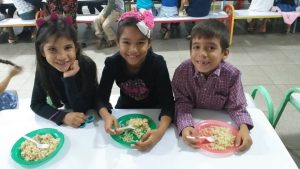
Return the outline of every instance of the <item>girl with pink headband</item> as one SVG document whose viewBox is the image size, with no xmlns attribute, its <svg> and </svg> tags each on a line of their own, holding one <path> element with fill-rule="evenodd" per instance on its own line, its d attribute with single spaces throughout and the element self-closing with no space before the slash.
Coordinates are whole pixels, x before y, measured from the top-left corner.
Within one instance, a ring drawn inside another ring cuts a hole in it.
<svg viewBox="0 0 300 169">
<path fill-rule="evenodd" d="M 106 58 L 98 90 L 98 102 L 97 107 L 100 115 L 105 123 L 105 131 L 110 134 L 119 134 L 119 128 L 116 118 L 111 113 L 112 106 L 109 102 L 112 88 L 115 81 L 120 90 L 120 96 L 116 105 L 115 108 L 126 109 L 137 109 L 158 108 L 162 110 L 157 117 L 159 120 L 158 128 L 150 131 L 144 135 L 140 141 L 132 145 L 132 148 L 135 148 L 141 151 L 149 149 L 155 145 L 163 136 L 172 120 L 174 111 L 174 102 L 169 75 L 166 63 L 163 57 L 153 52 L 151 48 L 151 32 L 154 26 L 153 16 L 150 12 L 146 11 L 142 14 L 135 11 L 131 11 L 123 14 L 119 20 L 117 32 L 117 44 L 119 51 L 110 57 Z"/>
</svg>

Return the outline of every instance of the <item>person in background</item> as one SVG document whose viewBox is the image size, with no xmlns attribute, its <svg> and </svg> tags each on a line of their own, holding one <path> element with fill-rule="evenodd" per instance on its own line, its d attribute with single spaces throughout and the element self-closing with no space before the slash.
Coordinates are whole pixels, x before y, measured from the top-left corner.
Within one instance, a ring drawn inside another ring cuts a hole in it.
<svg viewBox="0 0 300 169">
<path fill-rule="evenodd" d="M 76 29 L 77 27 L 76 22 L 77 4 L 77 0 L 46 0 L 48 5 L 48 7 L 50 14 L 52 13 L 59 14 L 63 14 L 67 16 L 71 16 L 73 21 L 72 23 Z"/>
<path fill-rule="evenodd" d="M 205 109 L 222 110 L 226 111 L 236 124 L 239 130 L 235 140 L 234 145 L 241 151 L 247 150 L 252 144 L 252 140 L 248 130 L 253 129 L 253 123 L 251 117 L 246 109 L 247 104 L 246 101 L 241 80 L 241 72 L 233 65 L 225 61 L 229 54 L 229 36 L 227 28 L 224 23 L 216 20 L 206 20 L 196 25 L 191 32 L 190 49 L 190 58 L 179 65 L 175 71 L 172 81 L 172 86 L 175 98 L 175 119 L 174 121 L 179 135 L 181 136 L 185 143 L 193 147 L 198 147 L 198 141 L 189 137 L 197 136 L 197 131 L 194 127 L 194 124 L 192 116 L 192 109 L 196 108 Z"/>
<path fill-rule="evenodd" d="M 99 39 L 97 44 L 97 48 L 99 49 L 112 47 L 116 45 L 116 37 L 115 33 L 113 29 L 113 25 L 124 11 L 124 4 L 123 0 L 108 0 L 108 4 L 107 5 L 96 18 L 94 22 L 95 26 L 95 34 Z"/>
<path fill-rule="evenodd" d="M 197 17 L 201 17 L 206 16 L 208 15 L 211 8 L 212 0 L 189 0 L 189 6 L 186 7 L 186 11 L 188 16 Z M 187 33 L 186 38 L 189 39 L 190 39 L 191 35 L 191 31 L 193 27 L 195 24 L 194 22 L 185 22 L 185 26 Z"/>
<path fill-rule="evenodd" d="M 17 10 L 18 14 L 19 17 L 23 20 L 34 20 L 35 18 L 36 12 L 40 9 L 41 5 L 42 7 L 41 0 L 37 0 L 32 3 L 32 1 L 22 0 L 12 0 Z M 18 35 L 18 39 L 23 39 L 27 41 L 30 40 L 34 39 L 35 35 L 35 27 L 24 27 L 22 32 Z M 38 3 L 39 2 L 41 3 Z M 38 6 L 35 6 L 36 5 Z"/>
<path fill-rule="evenodd" d="M 139 12 L 142 13 L 147 10 L 147 11 L 151 12 L 155 17 L 156 13 L 157 15 L 156 10 L 154 7 L 154 5 L 152 1 L 153 0 L 136 0 L 136 6 Z"/>
<path fill-rule="evenodd" d="M 85 122 L 86 118 L 85 114 L 91 109 L 95 109 L 95 94 L 98 86 L 97 75 L 97 70 L 95 62 L 87 56 L 83 55 L 77 40 L 77 32 L 73 25 L 72 26 L 73 20 L 70 16 L 65 17 L 56 15 L 54 12 L 46 19 L 41 18 L 37 20 L 38 29 L 35 43 L 36 57 L 37 64 L 30 108 L 37 114 L 45 118 L 54 122 L 58 125 L 64 124 L 76 128 Z"/>
<path fill-rule="evenodd" d="M 0 0 L 0 21 L 6 18 L 12 18 L 16 10 L 15 6 L 12 4 L 3 4 L 3 0 Z M 9 27 L 5 28 L 0 28 L 2 29 L 1 32 L 3 29 L 3 32 L 0 33 L 4 33 L 4 29 L 5 30 L 7 30 L 8 34 L 8 43 L 16 43 L 17 41 L 16 42 L 16 37 L 14 31 L 12 27 Z"/>
<path fill-rule="evenodd" d="M 159 10 L 158 16 L 156 17 L 174 17 L 178 16 L 177 1 L 179 0 L 162 0 L 161 2 L 161 6 Z M 162 35 L 162 39 L 166 40 L 170 38 L 172 33 L 174 34 L 175 33 L 175 29 L 179 26 L 178 25 L 177 23 L 172 23 L 169 29 L 169 26 L 170 24 L 163 23 L 162 22 L 160 31 Z"/>
<path fill-rule="evenodd" d="M 2 59 L 0 59 L 0 63 L 9 65 L 13 66 L 12 70 L 11 68 L 8 74 L 0 83 L 0 111 L 6 109 L 12 109 L 17 107 L 18 103 L 18 101 L 17 94 L 13 92 L 7 91 L 6 90 L 7 87 L 13 77 L 21 73 L 23 68 L 19 66 L 18 66 L 10 61 Z"/>
<path fill-rule="evenodd" d="M 249 8 L 250 11 L 261 12 L 265 12 L 270 11 L 273 5 L 274 1 L 275 0 L 252 0 L 250 5 Z M 266 31 L 266 29 L 267 19 L 247 19 L 248 28 L 247 26 L 248 33 L 249 32 L 253 32 L 257 29 L 255 28 L 258 27 L 258 32 L 263 33 L 267 32 Z"/>
<path fill-rule="evenodd" d="M 274 4 L 275 8 L 274 6 L 275 9 L 272 9 L 272 11 L 275 10 L 276 12 L 280 12 L 282 14 L 284 22 L 286 23 L 286 26 L 285 33 L 290 33 L 292 23 L 298 18 L 299 14 L 300 13 L 296 12 L 296 4 L 294 0 L 275 0 Z"/>
<path fill-rule="evenodd" d="M 82 8 L 84 7 L 82 6 L 87 6 L 90 14 L 96 14 L 96 10 L 97 8 L 98 12 L 101 12 L 103 9 L 102 5 L 102 1 L 100 0 L 96 0 L 98 1 L 78 1 L 77 13 L 79 14 L 83 14 Z"/>
<path fill-rule="evenodd" d="M 98 107 L 99 113 L 104 121 L 105 125 L 104 127 L 106 132 L 114 135 L 119 133 L 117 120 L 111 113 L 112 108 L 109 102 L 112 88 L 115 81 L 120 90 L 120 96 L 116 105 L 115 108 L 126 109 L 146 109 L 157 108 L 161 109 L 161 113 L 157 116 L 159 120 L 159 124 L 157 129 L 149 131 L 137 142 L 131 147 L 143 151 L 148 150 L 156 144 L 163 136 L 172 121 L 174 110 L 174 100 L 168 71 L 166 63 L 163 56 L 158 55 L 151 50 L 151 31 L 154 26 L 154 19 L 152 14 L 148 11 L 146 11 L 142 14 L 136 11 L 131 11 L 123 14 L 120 18 L 117 31 L 117 44 L 119 51 L 112 56 L 106 58 L 104 67 L 98 90 Z"/>
<path fill-rule="evenodd" d="M 103 9 L 102 5 L 102 1 L 78 1 L 77 14 L 83 14 L 83 9 L 82 11 L 83 6 L 87 6 L 90 14 L 96 14 L 96 10 L 97 8 L 98 12 L 101 12 Z M 87 28 L 91 28 L 92 23 L 91 25 L 91 23 L 87 23 Z"/>
<path fill-rule="evenodd" d="M 180 2 L 179 11 L 179 16 L 187 16 L 186 9 L 189 5 L 189 0 L 177 0 Z"/>
</svg>

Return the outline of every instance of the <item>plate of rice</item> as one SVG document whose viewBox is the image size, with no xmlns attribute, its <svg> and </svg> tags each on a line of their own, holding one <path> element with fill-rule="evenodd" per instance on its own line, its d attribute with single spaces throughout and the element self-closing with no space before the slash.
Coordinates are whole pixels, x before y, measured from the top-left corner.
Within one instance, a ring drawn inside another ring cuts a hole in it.
<svg viewBox="0 0 300 169">
<path fill-rule="evenodd" d="M 128 114 L 118 118 L 118 123 L 119 127 L 124 127 L 130 125 L 134 127 L 135 127 L 135 129 L 131 129 L 125 130 L 117 135 L 111 135 L 112 138 L 119 143 L 127 147 L 131 147 L 131 144 L 134 144 L 142 138 L 144 134 L 151 130 L 156 129 L 156 123 L 149 117 L 145 115 L 141 114 Z"/>
<path fill-rule="evenodd" d="M 212 137 L 216 140 L 212 143 L 208 142 L 203 142 L 203 140 L 200 140 L 198 146 L 199 144 L 199 148 L 205 152 L 212 154 L 221 155 L 230 155 L 236 152 L 237 148 L 234 144 L 235 139 L 238 133 L 238 132 L 237 128 L 230 124 L 226 122 L 217 120 L 205 120 L 198 123 L 194 126 L 198 131 L 199 136 L 208 136 Z"/>
<path fill-rule="evenodd" d="M 39 149 L 36 145 L 36 144 L 30 141 L 25 139 L 22 137 L 19 139 L 17 141 L 14 145 L 11 150 L 11 155 L 12 159 L 21 165 L 26 166 L 37 166 L 42 164 L 48 161 L 54 157 L 59 151 L 62 147 L 64 143 L 64 135 L 59 131 L 55 129 L 51 128 L 45 128 L 41 129 L 38 129 L 26 134 L 29 137 L 40 143 L 47 144 L 49 144 L 49 147 L 45 149 Z"/>
</svg>

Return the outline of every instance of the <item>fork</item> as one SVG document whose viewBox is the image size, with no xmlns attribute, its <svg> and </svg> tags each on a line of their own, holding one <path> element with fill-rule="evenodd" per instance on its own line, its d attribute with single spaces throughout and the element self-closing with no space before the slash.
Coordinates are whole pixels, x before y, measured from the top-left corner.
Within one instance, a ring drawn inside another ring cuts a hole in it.
<svg viewBox="0 0 300 169">
<path fill-rule="evenodd" d="M 131 125 L 129 125 L 124 127 L 118 128 L 119 131 L 123 131 L 128 129 L 133 130 L 135 129 L 135 127 Z"/>
<path fill-rule="evenodd" d="M 36 144 L 36 146 L 40 149 L 47 149 L 49 146 L 49 144 L 45 144 L 39 143 L 31 138 L 25 135 L 21 137 L 26 138 L 24 139 L 28 140 Z"/>
<path fill-rule="evenodd" d="M 191 139 L 197 140 L 202 139 L 204 139 L 208 141 L 209 142 L 215 142 L 215 139 L 213 137 L 209 136 L 186 136 L 186 138 Z"/>
</svg>

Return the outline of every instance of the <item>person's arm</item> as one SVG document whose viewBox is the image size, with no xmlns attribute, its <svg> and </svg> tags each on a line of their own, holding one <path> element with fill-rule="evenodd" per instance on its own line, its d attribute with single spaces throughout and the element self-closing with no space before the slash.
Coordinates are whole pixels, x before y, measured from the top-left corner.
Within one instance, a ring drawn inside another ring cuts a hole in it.
<svg viewBox="0 0 300 169">
<path fill-rule="evenodd" d="M 80 66 L 81 76 L 85 76 L 84 80 L 81 78 L 79 73 L 73 76 L 67 77 L 62 79 L 65 89 L 68 101 L 72 110 L 76 112 L 85 112 L 90 109 L 94 109 L 95 107 L 95 103 L 97 87 L 97 71 L 96 64 L 91 59 L 84 55 L 82 61 L 79 62 Z"/>
<path fill-rule="evenodd" d="M 0 94 L 4 92 L 4 91 L 7 87 L 9 83 L 12 78 L 13 77 L 18 74 L 21 73 L 22 69 L 22 67 L 13 67 L 8 74 L 3 80 L 0 84 Z"/>
<path fill-rule="evenodd" d="M 188 145 L 192 147 L 196 147 L 197 143 L 196 141 L 192 139 L 188 139 L 188 136 L 194 136 L 197 132 L 194 127 L 192 115 L 193 103 L 191 99 L 191 96 L 189 96 L 189 89 L 187 89 L 187 85 L 185 84 L 189 83 L 188 72 L 187 65 L 181 64 L 175 71 L 172 81 L 172 86 L 175 98 L 175 126 L 177 127 L 178 133 L 178 134 L 182 136 L 183 141 Z"/>
<path fill-rule="evenodd" d="M 112 107 L 110 103 L 109 103 L 111 92 L 115 77 L 114 66 L 118 66 L 113 60 L 113 59 L 109 57 L 105 61 L 105 65 L 102 72 L 100 83 L 97 90 L 97 110 L 99 110 L 99 114 L 104 121 L 105 123 L 105 131 L 108 133 L 112 134 L 116 134 L 115 130 L 112 130 L 111 126 L 114 125 L 116 130 L 118 127 L 117 122 L 117 121 L 115 117 L 111 115 L 111 111 Z"/>
<path fill-rule="evenodd" d="M 251 118 L 250 115 L 246 109 L 247 104 L 243 88 L 241 80 L 241 75 L 239 71 L 233 78 L 232 83 L 229 90 L 229 95 L 227 100 L 224 106 L 225 111 L 229 113 L 230 117 L 236 122 L 237 126 L 241 126 L 239 125 L 245 124 L 248 126 L 249 130 L 253 128 L 253 123 Z"/>
<path fill-rule="evenodd" d="M 43 88 L 41 83 L 41 79 L 39 77 L 38 73 L 36 73 L 35 78 L 34 85 L 32 93 L 31 104 L 30 106 L 33 111 L 37 114 L 56 123 L 58 125 L 59 125 L 63 124 L 63 120 L 67 112 L 62 111 L 57 109 L 57 108 L 50 106 L 47 102 L 47 94 L 45 90 Z"/>
<path fill-rule="evenodd" d="M 183 129 L 189 127 L 194 127 L 192 115 L 193 104 L 191 99 L 188 95 L 189 93 L 187 88 L 186 87 L 186 83 L 188 83 L 188 79 L 187 77 L 188 75 L 185 66 L 181 65 L 175 70 L 174 75 L 172 81 L 172 87 L 175 99 L 175 124 L 177 128 L 179 136 L 180 135 L 181 135 Z"/>
<path fill-rule="evenodd" d="M 242 151 L 246 150 L 250 148 L 252 144 L 252 141 L 249 130 L 253 128 L 253 123 L 251 118 L 250 115 L 246 109 L 247 104 L 243 89 L 243 87 L 241 81 L 241 75 L 239 71 L 235 78 L 231 78 L 233 79 L 233 85 L 230 87 L 228 100 L 227 101 L 225 105 L 225 110 L 229 113 L 230 117 L 234 120 L 239 128 L 239 130 L 238 134 L 235 139 L 235 146 L 239 147 L 239 150 Z"/>
<path fill-rule="evenodd" d="M 165 116 L 165 115 L 161 117 L 158 128 L 154 130 L 152 130 L 148 132 L 143 136 L 141 140 L 136 143 L 137 144 L 132 145 L 132 148 L 135 148 L 141 151 L 143 151 L 147 150 L 151 148 L 157 143 L 158 143 L 163 136 L 166 131 L 172 120 L 169 116 Z"/>
<path fill-rule="evenodd" d="M 108 2 L 104 13 L 103 14 L 104 19 L 103 17 L 104 21 L 111 13 L 116 7 L 115 6 L 115 0 L 108 0 Z"/>
<path fill-rule="evenodd" d="M 174 100 L 171 83 L 170 79 L 169 74 L 165 60 L 161 57 L 161 58 L 162 59 L 158 58 L 157 63 L 155 67 L 155 70 L 157 70 L 154 76 L 156 76 L 155 85 L 157 88 L 158 97 L 159 103 L 161 106 L 161 112 L 159 116 L 160 117 L 165 116 L 169 116 L 172 121 L 174 117 L 175 108 L 174 101 Z"/>
</svg>

